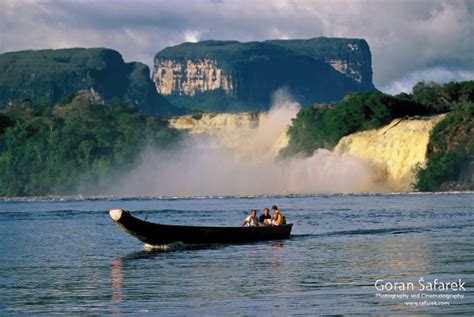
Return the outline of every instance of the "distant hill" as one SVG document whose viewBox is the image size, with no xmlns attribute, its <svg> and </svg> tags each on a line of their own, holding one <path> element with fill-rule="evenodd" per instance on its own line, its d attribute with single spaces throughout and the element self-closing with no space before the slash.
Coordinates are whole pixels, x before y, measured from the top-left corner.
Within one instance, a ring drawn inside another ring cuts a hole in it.
<svg viewBox="0 0 474 317">
<path fill-rule="evenodd" d="M 269 108 L 272 93 L 280 88 L 287 88 L 296 100 L 305 105 L 338 101 L 348 92 L 367 92 L 376 90 L 372 82 L 371 55 L 369 47 L 364 39 L 339 39 L 321 37 L 307 40 L 275 40 L 260 42 L 241 43 L 236 41 L 205 41 L 197 43 L 186 43 L 164 49 L 155 55 L 153 78 L 158 92 L 166 96 L 172 102 L 180 106 L 208 111 L 221 111 L 232 112 L 244 110 L 264 110 Z"/>
<path fill-rule="evenodd" d="M 85 90 L 93 92 L 99 102 L 107 102 L 114 99 L 135 105 L 143 114 L 174 114 L 180 112 L 164 98 L 158 94 L 149 76 L 149 68 L 144 64 L 137 62 L 125 63 L 120 53 L 114 50 L 103 48 L 72 48 L 70 49 L 46 50 L 34 50 L 14 52 L 0 54 L 0 109 L 5 108 L 8 104 L 28 99 L 37 104 L 45 100 L 51 103 L 56 103 L 69 95 Z"/>
</svg>

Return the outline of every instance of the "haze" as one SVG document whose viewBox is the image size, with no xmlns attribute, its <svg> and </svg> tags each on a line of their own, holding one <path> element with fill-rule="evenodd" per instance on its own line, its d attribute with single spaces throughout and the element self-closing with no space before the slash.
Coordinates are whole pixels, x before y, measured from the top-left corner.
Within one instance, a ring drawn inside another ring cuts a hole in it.
<svg viewBox="0 0 474 317">
<path fill-rule="evenodd" d="M 134 170 L 123 172 L 117 185 L 110 189 L 109 193 L 122 196 L 198 196 L 290 194 L 342 193 L 347 192 L 378 192 L 388 190 L 381 178 L 369 165 L 354 157 L 346 154 L 342 155 L 321 149 L 308 158 L 295 158 L 283 160 L 275 160 L 281 138 L 299 109 L 300 105 L 290 100 L 284 91 L 278 91 L 275 96 L 273 105 L 263 125 L 249 135 L 247 130 L 228 130 L 216 135 L 204 135 L 190 136 L 174 151 L 160 153 L 148 148 L 142 153 L 141 162 Z"/>
</svg>

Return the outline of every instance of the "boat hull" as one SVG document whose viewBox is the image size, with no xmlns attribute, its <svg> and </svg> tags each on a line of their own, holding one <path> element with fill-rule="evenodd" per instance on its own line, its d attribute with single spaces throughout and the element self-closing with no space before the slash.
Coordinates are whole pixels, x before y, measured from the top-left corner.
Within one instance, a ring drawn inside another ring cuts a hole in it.
<svg viewBox="0 0 474 317">
<path fill-rule="evenodd" d="M 217 227 L 195 226 L 185 226 L 160 224 L 144 221 L 133 216 L 130 212 L 119 209 L 111 209 L 109 213 L 113 221 L 126 232 L 143 242 L 147 244 L 154 245 L 170 244 L 176 242 L 182 242 L 186 244 L 212 244 L 217 243 L 221 244 L 242 243 L 270 240 L 279 240 L 289 238 L 292 228 L 292 224 L 287 224 L 279 226 L 238 227 Z"/>
</svg>

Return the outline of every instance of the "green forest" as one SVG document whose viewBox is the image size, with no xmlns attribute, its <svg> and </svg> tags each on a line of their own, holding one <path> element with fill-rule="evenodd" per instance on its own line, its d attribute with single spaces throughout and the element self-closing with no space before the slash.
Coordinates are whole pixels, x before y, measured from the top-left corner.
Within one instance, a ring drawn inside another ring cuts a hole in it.
<svg viewBox="0 0 474 317">
<path fill-rule="evenodd" d="M 451 82 L 443 85 L 432 82 L 421 82 L 414 86 L 411 94 L 404 93 L 394 96 L 387 95 L 379 92 L 347 94 L 344 99 L 332 106 L 326 107 L 309 107 L 301 110 L 293 120 L 288 132 L 290 139 L 289 145 L 279 153 L 281 157 L 285 157 L 297 155 L 309 156 L 318 148 L 333 149 L 341 138 L 355 132 L 371 129 L 378 128 L 387 124 L 393 119 L 408 116 L 450 113 L 434 129 L 430 138 L 428 153 L 428 163 L 426 167 L 417 169 L 416 189 L 424 191 L 441 190 L 446 182 L 458 180 L 470 166 L 474 155 L 474 145 L 473 141 L 474 127 L 473 105 L 474 101 L 474 80 L 464 82 Z M 472 185 L 474 180 L 468 178 L 462 180 Z"/>
<path fill-rule="evenodd" d="M 53 107 L 47 101 L 35 105 L 29 100 L 9 106 L 4 112 L 0 113 L 0 176 L 0 196 L 55 195 L 73 194 L 78 192 L 85 193 L 104 188 L 111 182 L 114 169 L 129 169 L 134 165 L 144 147 L 149 145 L 159 149 L 170 147 L 178 141 L 180 134 L 175 130 L 168 128 L 166 121 L 155 116 L 144 116 L 139 114 L 137 109 L 120 103 L 95 104 L 90 102 L 88 95 L 73 95 Z"/>
<path fill-rule="evenodd" d="M 443 191 L 456 189 L 456 185 L 463 184 L 467 185 L 466 188 L 472 189 L 474 185 L 474 136 L 474 103 L 472 102 L 463 102 L 455 109 L 448 114 L 445 119 L 436 125 L 431 133 L 430 140 L 428 147 L 428 155 L 427 166 L 424 168 L 417 168 L 416 174 L 417 178 L 415 188 L 422 191 Z"/>
</svg>

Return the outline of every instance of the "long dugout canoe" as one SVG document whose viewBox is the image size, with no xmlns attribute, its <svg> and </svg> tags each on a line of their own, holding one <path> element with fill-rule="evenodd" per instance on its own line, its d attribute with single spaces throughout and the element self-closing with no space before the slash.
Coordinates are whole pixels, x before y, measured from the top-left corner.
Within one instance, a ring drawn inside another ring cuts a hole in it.
<svg viewBox="0 0 474 317">
<path fill-rule="evenodd" d="M 112 209 L 108 212 L 111 218 L 121 229 L 143 242 L 150 245 L 158 245 L 169 244 L 177 242 L 182 242 L 186 244 L 211 244 L 218 243 L 222 244 L 243 243 L 259 241 L 289 239 L 293 224 L 286 224 L 278 226 L 229 227 L 195 226 L 168 225 L 148 222 L 135 217 L 130 212 L 120 209 Z"/>
</svg>

